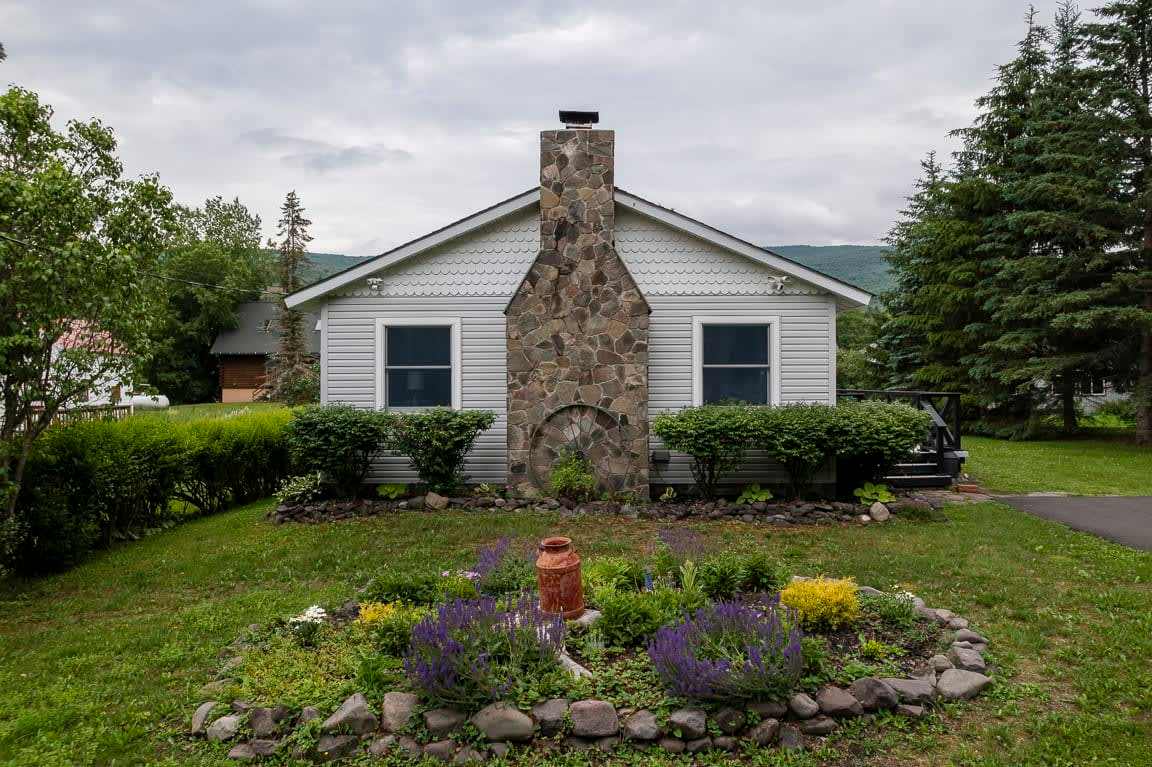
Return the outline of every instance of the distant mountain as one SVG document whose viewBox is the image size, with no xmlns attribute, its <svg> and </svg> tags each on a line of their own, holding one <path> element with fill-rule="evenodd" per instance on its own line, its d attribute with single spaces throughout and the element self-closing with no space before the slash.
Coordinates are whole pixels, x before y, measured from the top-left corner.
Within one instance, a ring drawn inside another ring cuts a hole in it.
<svg viewBox="0 0 1152 767">
<path fill-rule="evenodd" d="M 884 292 L 891 286 L 891 275 L 884 255 L 889 249 L 883 246 L 856 245 L 815 246 L 806 245 L 784 245 L 780 246 L 767 246 L 769 250 L 814 269 L 877 294 Z M 306 274 L 305 281 L 310 284 L 356 265 L 370 257 L 359 257 L 330 253 L 319 253 L 309 252 L 308 257 L 313 264 Z"/>
<path fill-rule="evenodd" d="M 884 246 L 857 245 L 815 246 L 805 245 L 785 245 L 781 246 L 764 246 L 775 253 L 876 294 L 883 293 L 891 287 L 892 279 L 889 267 L 883 256 L 890 250 Z"/>
</svg>

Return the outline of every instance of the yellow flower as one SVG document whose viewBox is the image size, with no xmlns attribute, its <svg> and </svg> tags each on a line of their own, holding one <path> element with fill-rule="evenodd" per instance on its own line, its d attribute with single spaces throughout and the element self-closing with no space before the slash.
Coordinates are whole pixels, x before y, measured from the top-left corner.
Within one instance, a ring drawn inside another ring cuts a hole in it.
<svg viewBox="0 0 1152 767">
<path fill-rule="evenodd" d="M 360 605 L 358 618 L 356 622 L 365 625 L 373 625 L 381 622 L 387 619 L 396 611 L 396 606 L 390 603 L 370 602 L 365 602 Z"/>
<path fill-rule="evenodd" d="M 794 581 L 782 590 L 780 594 L 781 603 L 796 610 L 804 627 L 809 629 L 825 627 L 836 628 L 854 623 L 859 617 L 859 604 L 856 585 L 853 579 L 831 579 L 820 577 L 811 579 Z"/>
</svg>

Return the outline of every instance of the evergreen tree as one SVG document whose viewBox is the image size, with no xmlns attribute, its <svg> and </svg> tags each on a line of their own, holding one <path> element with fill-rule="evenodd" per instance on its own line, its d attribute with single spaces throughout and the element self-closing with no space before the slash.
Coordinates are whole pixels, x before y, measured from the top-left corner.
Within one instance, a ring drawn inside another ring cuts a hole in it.
<svg viewBox="0 0 1152 767">
<path fill-rule="evenodd" d="M 307 231 L 312 222 L 304 217 L 305 212 L 295 191 L 290 191 L 284 203 L 278 230 L 280 241 L 275 247 L 279 254 L 279 279 L 282 292 L 278 315 L 279 345 L 277 351 L 269 357 L 266 379 L 261 391 L 262 398 L 293 403 L 310 400 L 316 379 L 316 374 L 308 347 L 304 316 L 297 310 L 287 307 L 283 297 L 303 287 L 302 274 L 310 264 L 305 249 L 311 238 Z"/>
<path fill-rule="evenodd" d="M 1122 305 L 1097 307 L 1094 318 L 1099 324 L 1132 329 L 1126 336 L 1133 337 L 1131 366 L 1135 372 L 1134 398 L 1137 412 L 1137 439 L 1143 444 L 1152 444 L 1152 0 L 1115 0 L 1096 10 L 1099 22 L 1084 25 L 1083 34 L 1095 105 L 1110 134 L 1120 141 L 1102 141 L 1096 156 L 1103 162 L 1119 162 L 1123 179 L 1114 193 L 1125 209 L 1125 235 L 1118 248 L 1109 253 L 1112 272 L 1110 286 L 1125 297 Z"/>
<path fill-rule="evenodd" d="M 994 336 L 975 356 L 995 380 L 1024 394 L 1037 390 L 1059 396 L 1066 431 L 1076 429 L 1076 397 L 1079 382 L 1093 374 L 1114 374 L 1128 336 L 1126 329 L 1102 320 L 1101 309 L 1124 301 L 1111 280 L 1117 266 L 1110 251 L 1121 235 L 1121 209 L 1109 195 L 1117 180 L 1115 163 L 1101 161 L 1100 145 L 1108 137 L 1090 105 L 1082 68 L 1077 8 L 1066 1 L 1058 9 L 1050 55 L 1027 49 L 1030 64 L 1023 71 L 1031 98 L 1015 107 L 1018 120 L 1006 142 L 1004 157 L 998 169 L 998 182 L 1004 209 L 990 223 L 985 250 L 994 256 L 995 273 L 988 283 L 986 297 Z"/>
</svg>

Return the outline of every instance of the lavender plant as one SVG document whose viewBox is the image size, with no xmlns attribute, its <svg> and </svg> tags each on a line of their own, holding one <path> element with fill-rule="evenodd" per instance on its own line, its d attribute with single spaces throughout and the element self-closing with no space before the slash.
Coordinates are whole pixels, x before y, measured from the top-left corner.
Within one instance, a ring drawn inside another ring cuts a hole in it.
<svg viewBox="0 0 1152 767">
<path fill-rule="evenodd" d="M 801 641 L 803 636 L 795 612 L 779 605 L 778 597 L 772 596 L 746 602 L 720 602 L 697 610 L 691 617 L 659 629 L 648 645 L 648 652 L 654 667 L 672 695 L 696 700 L 763 699 L 780 698 L 790 692 L 799 680 L 803 667 Z"/>
<path fill-rule="evenodd" d="M 469 706 L 504 699 L 519 680 L 551 673 L 559 668 L 558 656 L 563 644 L 565 625 L 562 617 L 542 612 L 534 596 L 523 595 L 505 606 L 490 597 L 473 600 L 456 600 L 440 607 L 437 613 L 418 623 L 413 629 L 411 645 L 404 661 L 404 668 L 412 684 L 430 699 L 444 705 Z"/>
<path fill-rule="evenodd" d="M 518 592 L 528 588 L 533 583 L 534 577 L 533 561 L 535 550 L 530 549 L 520 553 L 511 550 L 511 541 L 505 537 L 479 550 L 477 561 L 472 570 L 478 576 L 475 580 L 478 590 L 483 594 L 493 596 Z"/>
</svg>

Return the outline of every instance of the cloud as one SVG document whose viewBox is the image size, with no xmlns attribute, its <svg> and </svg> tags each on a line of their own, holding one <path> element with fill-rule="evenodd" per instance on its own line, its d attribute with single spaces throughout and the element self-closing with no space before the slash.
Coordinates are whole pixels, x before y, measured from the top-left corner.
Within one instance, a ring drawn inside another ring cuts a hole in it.
<svg viewBox="0 0 1152 767">
<path fill-rule="evenodd" d="M 416 237 L 537 183 L 537 131 L 556 126 L 557 108 L 599 108 L 604 126 L 617 130 L 617 179 L 621 186 L 760 243 L 878 242 L 896 217 L 928 151 L 955 148 L 947 132 L 973 118 L 973 99 L 988 88 L 996 66 L 1013 56 L 1028 0 L 969 0 L 961 12 L 918 0 L 766 2 L 735 0 L 707 8 L 685 0 L 587 0 L 575 6 L 532 0 L 430 0 L 420 3 L 336 0 L 320 5 L 302 0 L 207 0 L 195 4 L 108 0 L 94 10 L 89 0 L 10 0 L 0 5 L 0 27 L 9 57 L 0 67 L 5 80 L 34 89 L 56 107 L 60 119 L 98 115 L 115 130 L 129 172 L 157 171 L 182 202 L 195 203 L 213 195 L 237 196 L 271 223 L 287 190 L 296 188 L 309 212 L 317 250 L 366 255 Z M 1039 0 L 1040 15 L 1050 18 L 1057 0 Z"/>
</svg>

